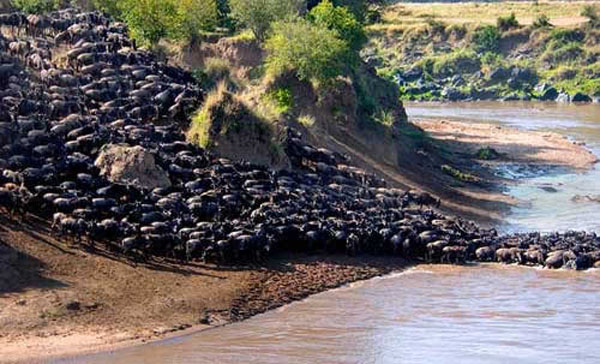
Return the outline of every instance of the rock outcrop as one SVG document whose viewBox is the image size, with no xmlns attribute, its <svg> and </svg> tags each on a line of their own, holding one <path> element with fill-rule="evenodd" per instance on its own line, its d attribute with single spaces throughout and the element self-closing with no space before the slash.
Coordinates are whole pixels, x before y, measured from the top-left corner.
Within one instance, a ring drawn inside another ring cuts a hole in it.
<svg viewBox="0 0 600 364">
<path fill-rule="evenodd" d="M 138 146 L 108 144 L 104 146 L 95 162 L 96 167 L 100 168 L 100 175 L 106 178 L 111 182 L 132 185 L 145 189 L 164 188 L 170 187 L 171 185 L 168 175 L 161 167 L 156 164 L 154 155 L 142 147 Z"/>
</svg>

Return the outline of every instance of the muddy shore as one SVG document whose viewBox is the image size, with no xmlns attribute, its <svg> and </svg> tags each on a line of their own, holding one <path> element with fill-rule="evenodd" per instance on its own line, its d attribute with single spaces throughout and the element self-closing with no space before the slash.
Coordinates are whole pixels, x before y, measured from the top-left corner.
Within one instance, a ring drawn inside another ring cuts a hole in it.
<svg viewBox="0 0 600 364">
<path fill-rule="evenodd" d="M 219 268 L 195 263 L 183 266 L 164 260 L 141 265 L 115 256 L 103 250 L 85 251 L 69 242 L 54 239 L 48 228 L 37 221 L 10 221 L 3 218 L 0 222 L 0 325 L 0 362 L 36 362 L 55 357 L 115 349 L 243 319 L 332 288 L 403 269 L 408 263 L 398 258 L 290 255 L 273 259 L 264 267 Z M 565 167 L 582 170 L 593 165 L 597 159 L 581 145 L 552 133 L 527 132 L 487 125 L 443 121 L 417 123 L 449 149 L 461 163 L 467 163 L 478 147 L 491 146 L 512 162 L 534 164 L 557 164 Z"/>
<path fill-rule="evenodd" d="M 7 246 L 0 255 L 1 276 L 0 285 L 0 362 L 42 362 L 54 358 L 115 349 L 202 330 L 246 318 L 329 289 L 403 269 L 407 263 L 399 258 L 288 255 L 274 258 L 265 267 L 241 267 L 223 268 L 198 264 L 180 265 L 166 261 L 154 261 L 149 264 L 136 264 L 101 250 L 87 252 L 66 242 L 54 239 L 45 228 L 39 229 L 39 222 L 25 221 L 13 222 L 4 219 L 0 220 L 0 241 Z"/>
</svg>

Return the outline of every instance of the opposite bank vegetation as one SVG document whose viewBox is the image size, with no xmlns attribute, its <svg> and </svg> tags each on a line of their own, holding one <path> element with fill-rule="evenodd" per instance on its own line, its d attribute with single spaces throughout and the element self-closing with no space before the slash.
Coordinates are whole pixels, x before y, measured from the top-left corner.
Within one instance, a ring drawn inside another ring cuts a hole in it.
<svg viewBox="0 0 600 364">
<path fill-rule="evenodd" d="M 492 100 L 534 100 L 568 102 L 600 102 L 600 19 L 598 6 L 592 2 L 535 2 L 464 3 L 440 4 L 396 4 L 385 11 L 382 22 L 369 27 L 369 44 L 362 57 L 378 69 L 379 74 L 399 85 L 403 100 L 431 101 Z"/>
</svg>

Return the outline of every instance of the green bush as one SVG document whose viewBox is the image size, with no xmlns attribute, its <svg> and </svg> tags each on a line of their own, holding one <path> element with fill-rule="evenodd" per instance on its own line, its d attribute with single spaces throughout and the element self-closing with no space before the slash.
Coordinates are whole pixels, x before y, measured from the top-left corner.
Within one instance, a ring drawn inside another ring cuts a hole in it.
<svg viewBox="0 0 600 364">
<path fill-rule="evenodd" d="M 52 11 L 57 9 L 60 5 L 61 1 L 59 0 L 12 0 L 11 5 L 15 8 L 25 13 L 38 13 L 36 14 Z"/>
<path fill-rule="evenodd" d="M 216 0 L 117 0 L 95 0 L 101 9 L 121 18 L 128 24 L 132 37 L 146 46 L 154 46 L 163 38 L 192 40 L 198 37 L 202 31 L 211 31 L 217 25 L 218 13 Z"/>
<path fill-rule="evenodd" d="M 479 53 L 492 52 L 498 52 L 499 50 L 500 33 L 497 27 L 490 25 L 481 27 L 475 31 L 472 37 L 473 45 L 475 51 Z"/>
<path fill-rule="evenodd" d="M 264 41 L 271 24 L 274 22 L 285 20 L 298 14 L 303 4 L 303 0 L 230 0 L 231 16 L 251 30 L 259 41 Z"/>
<path fill-rule="evenodd" d="M 326 82 L 343 73 L 345 61 L 348 57 L 348 48 L 345 42 L 337 37 L 334 31 L 314 25 L 303 19 L 297 19 L 292 21 L 282 21 L 274 23 L 271 35 L 266 41 L 265 47 L 268 52 L 266 63 L 268 72 L 275 75 L 289 71 L 294 72 L 300 80 L 314 80 Z"/>
<path fill-rule="evenodd" d="M 275 103 L 277 112 L 281 113 L 285 113 L 289 111 L 293 106 L 293 96 L 291 90 L 286 88 L 279 88 L 274 90 L 269 91 L 265 96 L 271 100 Z"/>
<path fill-rule="evenodd" d="M 218 22 L 218 9 L 216 0 L 176 0 L 175 4 L 176 10 L 176 17 L 172 29 L 169 30 L 169 35 L 176 39 L 193 40 L 199 37 L 202 32 L 214 30 Z"/>
<path fill-rule="evenodd" d="M 505 62 L 503 57 L 497 53 L 493 52 L 487 52 L 482 55 L 480 59 L 482 64 L 489 66 L 494 67 L 502 66 Z"/>
<path fill-rule="evenodd" d="M 511 15 L 503 17 L 501 16 L 497 18 L 497 28 L 502 31 L 506 31 L 510 29 L 519 27 L 519 24 L 514 13 L 511 13 Z"/>
<path fill-rule="evenodd" d="M 597 10 L 596 6 L 588 4 L 583 7 L 581 15 L 589 19 L 589 24 L 595 27 L 599 25 L 600 25 L 600 17 Z"/>
<path fill-rule="evenodd" d="M 556 28 L 552 30 L 550 34 L 550 38 L 555 41 L 557 45 L 561 46 L 573 42 L 582 42 L 585 37 L 585 33 L 579 29 Z"/>
<path fill-rule="evenodd" d="M 543 28 L 552 27 L 552 25 L 549 20 L 548 16 L 547 16 L 544 14 L 540 15 L 539 15 L 533 23 L 532 26 L 535 28 Z"/>
<path fill-rule="evenodd" d="M 320 4 L 312 9 L 308 15 L 308 20 L 319 26 L 323 26 L 336 32 L 339 38 L 344 39 L 352 50 L 360 50 L 367 39 L 362 25 L 346 7 L 336 6 L 329 0 L 323 0 Z"/>
<path fill-rule="evenodd" d="M 471 50 L 460 49 L 441 56 L 434 59 L 433 67 L 432 70 L 434 75 L 442 77 L 450 76 L 456 74 L 473 73 L 480 70 L 481 64 L 475 53 Z"/>
<path fill-rule="evenodd" d="M 569 62 L 577 60 L 581 58 L 585 55 L 585 51 L 578 42 L 573 42 L 565 44 L 559 47 L 548 46 L 541 59 L 546 62 L 551 63 L 560 63 Z"/>
</svg>

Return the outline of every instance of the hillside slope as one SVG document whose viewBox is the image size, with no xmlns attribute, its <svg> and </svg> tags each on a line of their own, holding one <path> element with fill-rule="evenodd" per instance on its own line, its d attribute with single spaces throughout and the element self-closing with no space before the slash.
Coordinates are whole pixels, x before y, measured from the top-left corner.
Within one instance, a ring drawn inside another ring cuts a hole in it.
<svg viewBox="0 0 600 364">
<path fill-rule="evenodd" d="M 371 66 L 364 63 L 352 77 L 339 79 L 335 84 L 327 88 L 322 88 L 307 82 L 303 82 L 290 75 L 283 76 L 273 80 L 253 75 L 263 62 L 265 54 L 254 40 L 234 37 L 220 39 L 212 43 L 204 43 L 199 47 L 171 48 L 171 58 L 184 68 L 205 70 L 207 74 L 214 75 L 215 60 L 219 60 L 220 68 L 225 68 L 227 72 L 219 72 L 220 79 L 227 81 L 238 99 L 255 112 L 273 128 L 280 131 L 288 126 L 300 131 L 304 140 L 316 146 L 326 148 L 350 157 L 350 163 L 385 179 L 395 187 L 428 192 L 443 199 L 442 210 L 452 214 L 462 215 L 488 225 L 498 221 L 507 207 L 506 201 L 499 201 L 495 189 L 489 185 L 484 186 L 465 184 L 442 172 L 442 166 L 449 164 L 470 171 L 473 166 L 472 160 L 451 156 L 442 144 L 431 139 L 423 130 L 408 121 L 397 87 L 392 82 L 382 79 Z M 277 101 L 268 96 L 281 89 L 290 95 L 281 112 Z M 484 178 L 493 178 L 487 171 L 478 169 Z"/>
</svg>

